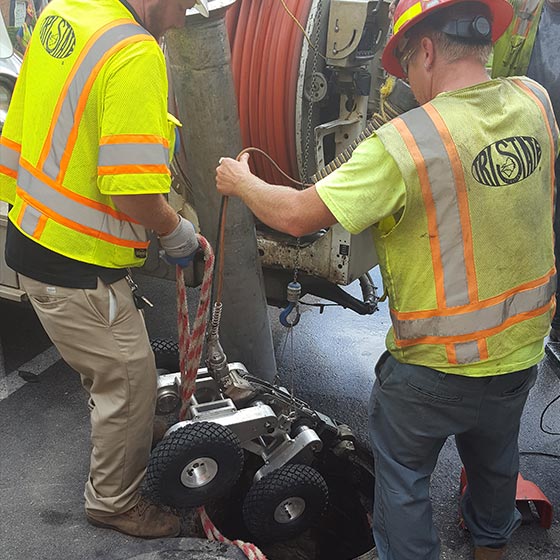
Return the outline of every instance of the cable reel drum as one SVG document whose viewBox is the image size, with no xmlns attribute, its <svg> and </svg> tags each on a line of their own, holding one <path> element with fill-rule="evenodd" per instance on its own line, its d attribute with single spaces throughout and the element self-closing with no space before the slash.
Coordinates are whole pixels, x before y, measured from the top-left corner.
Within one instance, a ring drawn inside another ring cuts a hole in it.
<svg viewBox="0 0 560 560">
<path fill-rule="evenodd" d="M 254 146 L 269 154 L 287 174 L 300 179 L 303 185 L 316 182 L 327 175 L 348 158 L 357 144 L 385 122 L 416 105 L 408 85 L 399 80 L 387 88 L 382 100 L 381 90 L 386 78 L 380 61 L 389 28 L 389 0 L 278 0 L 274 2 L 260 2 L 256 0 L 239 0 L 229 10 L 226 18 L 232 53 L 232 67 L 239 107 L 240 124 L 244 147 Z M 353 236 L 339 225 L 296 239 L 257 223 L 257 241 L 268 303 L 286 308 L 288 304 L 286 288 L 296 274 L 302 287 L 302 295 L 308 293 L 333 302 L 361 314 L 371 314 L 377 310 L 376 289 L 368 273 L 378 262 L 370 231 Z M 251 157 L 253 172 L 268 182 L 282 185 L 285 179 L 260 157 Z M 361 281 L 362 299 L 356 298 L 341 288 L 357 280 Z"/>
</svg>

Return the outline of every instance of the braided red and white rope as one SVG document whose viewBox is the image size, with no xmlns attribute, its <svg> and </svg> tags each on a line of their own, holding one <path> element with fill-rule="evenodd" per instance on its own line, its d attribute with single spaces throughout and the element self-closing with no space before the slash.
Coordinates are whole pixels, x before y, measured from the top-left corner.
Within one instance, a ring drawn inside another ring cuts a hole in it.
<svg viewBox="0 0 560 560">
<path fill-rule="evenodd" d="M 217 529 L 208 516 L 204 507 L 200 507 L 198 510 L 202 525 L 208 540 L 220 542 L 238 547 L 245 555 L 250 560 L 267 560 L 267 558 L 258 547 L 253 544 L 238 540 L 231 541 L 228 539 Z"/>
<path fill-rule="evenodd" d="M 199 367 L 207 324 L 210 304 L 214 263 L 214 254 L 210 244 L 202 235 L 197 235 L 200 246 L 204 254 L 205 265 L 203 279 L 201 286 L 199 303 L 192 331 L 190 331 L 186 290 L 183 269 L 177 265 L 176 277 L 178 318 L 179 361 L 181 377 L 181 398 L 182 404 L 179 416 L 180 420 L 184 420 L 189 404 L 190 398 L 194 392 L 197 372 Z"/>
<path fill-rule="evenodd" d="M 188 313 L 187 296 L 183 269 L 177 265 L 176 277 L 178 320 L 179 361 L 181 378 L 181 396 L 182 406 L 179 414 L 180 420 L 184 420 L 189 405 L 190 399 L 195 390 L 196 378 L 200 363 L 208 319 L 212 287 L 212 281 L 215 257 L 211 245 L 203 236 L 197 235 L 200 246 L 204 254 L 205 265 L 199 303 L 192 331 L 190 329 Z M 202 506 L 198 511 L 207 539 L 235 546 L 241 550 L 249 560 L 267 560 L 265 555 L 253 544 L 238 540 L 231 541 L 224 537 L 212 522 Z"/>
</svg>

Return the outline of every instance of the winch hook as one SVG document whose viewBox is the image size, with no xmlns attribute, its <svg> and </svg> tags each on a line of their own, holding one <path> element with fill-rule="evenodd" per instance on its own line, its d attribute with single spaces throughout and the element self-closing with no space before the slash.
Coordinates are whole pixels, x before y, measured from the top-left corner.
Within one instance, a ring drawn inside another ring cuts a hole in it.
<svg viewBox="0 0 560 560">
<path fill-rule="evenodd" d="M 296 326 L 299 322 L 301 315 L 298 303 L 301 296 L 301 284 L 296 281 L 291 281 L 287 287 L 287 298 L 288 304 L 280 314 L 279 320 L 282 325 L 289 328 Z M 291 321 L 287 318 L 295 311 L 295 317 Z"/>
</svg>

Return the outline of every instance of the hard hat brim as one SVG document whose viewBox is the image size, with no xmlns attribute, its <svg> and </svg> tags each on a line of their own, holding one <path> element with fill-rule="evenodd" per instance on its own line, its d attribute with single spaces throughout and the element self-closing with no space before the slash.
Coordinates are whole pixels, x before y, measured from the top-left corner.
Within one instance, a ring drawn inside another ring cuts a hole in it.
<svg viewBox="0 0 560 560">
<path fill-rule="evenodd" d="M 389 73 L 398 78 L 406 78 L 405 74 L 401 66 L 398 58 L 396 52 L 399 42 L 405 35 L 408 30 L 430 14 L 439 9 L 443 9 L 465 1 L 466 0 L 448 0 L 443 3 L 435 3 L 402 25 L 398 32 L 391 37 L 386 46 L 383 52 L 381 60 L 383 68 Z M 513 8 L 507 0 L 477 0 L 478 2 L 487 6 L 490 11 L 492 19 L 492 42 L 495 43 L 503 34 L 509 26 L 513 18 L 514 12 Z"/>
</svg>

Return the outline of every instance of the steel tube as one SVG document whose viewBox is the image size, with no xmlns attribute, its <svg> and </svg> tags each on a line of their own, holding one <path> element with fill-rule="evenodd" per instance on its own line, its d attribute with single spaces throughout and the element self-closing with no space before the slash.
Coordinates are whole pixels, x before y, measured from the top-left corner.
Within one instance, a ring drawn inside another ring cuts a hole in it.
<svg viewBox="0 0 560 560">
<path fill-rule="evenodd" d="M 230 49 L 225 26 L 225 12 L 228 1 L 210 1 L 210 17 L 206 19 L 199 15 L 187 15 L 183 29 L 170 31 L 166 36 L 168 63 L 178 108 L 178 117 L 183 124 L 182 134 L 188 163 L 188 175 L 193 187 L 193 199 L 202 233 L 216 250 L 221 198 L 215 187 L 215 171 L 219 158 L 224 156 L 235 157 L 242 149 L 238 112 L 230 64 Z M 228 209 L 225 243 L 223 310 L 220 333 L 221 342 L 229 361 L 241 361 L 252 374 L 271 382 L 277 372 L 261 267 L 258 256 L 253 215 L 239 199 L 230 199 Z"/>
</svg>

